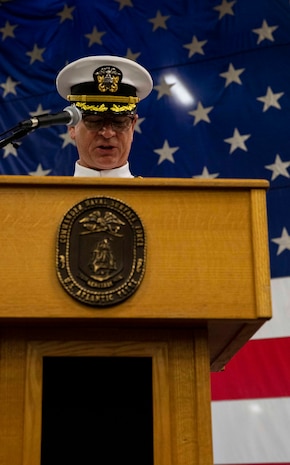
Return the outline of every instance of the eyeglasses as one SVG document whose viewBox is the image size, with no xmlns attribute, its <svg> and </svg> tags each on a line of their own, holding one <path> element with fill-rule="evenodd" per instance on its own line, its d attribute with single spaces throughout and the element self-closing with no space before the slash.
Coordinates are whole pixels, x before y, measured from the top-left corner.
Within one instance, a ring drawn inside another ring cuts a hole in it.
<svg viewBox="0 0 290 465">
<path fill-rule="evenodd" d="M 120 133 L 128 131 L 133 122 L 134 117 L 126 116 L 102 117 L 94 116 L 84 116 L 82 120 L 87 129 L 94 131 L 99 131 L 106 127 L 110 125 L 114 132 Z"/>
</svg>

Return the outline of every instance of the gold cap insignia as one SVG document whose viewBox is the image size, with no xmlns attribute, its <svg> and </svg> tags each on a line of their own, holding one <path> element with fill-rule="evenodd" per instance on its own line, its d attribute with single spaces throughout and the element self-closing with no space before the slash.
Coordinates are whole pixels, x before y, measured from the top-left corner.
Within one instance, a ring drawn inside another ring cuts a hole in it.
<svg viewBox="0 0 290 465">
<path fill-rule="evenodd" d="M 100 92 L 107 92 L 105 91 L 113 92 L 117 92 L 119 83 L 122 79 L 122 72 L 117 68 L 113 66 L 103 66 L 98 68 L 94 71 L 93 76 L 94 80 L 98 83 L 98 88 Z"/>
</svg>

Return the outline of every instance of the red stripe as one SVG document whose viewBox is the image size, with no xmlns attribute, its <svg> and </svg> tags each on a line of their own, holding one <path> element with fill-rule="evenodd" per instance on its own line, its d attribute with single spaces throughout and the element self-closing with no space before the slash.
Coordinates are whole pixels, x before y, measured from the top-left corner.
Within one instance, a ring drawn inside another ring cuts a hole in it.
<svg viewBox="0 0 290 465">
<path fill-rule="evenodd" d="M 227 365 L 224 371 L 211 374 L 212 394 L 212 400 L 223 400 L 284 397 L 290 397 L 290 337 L 283 338 L 256 340 L 249 341 L 233 358 Z"/>
</svg>

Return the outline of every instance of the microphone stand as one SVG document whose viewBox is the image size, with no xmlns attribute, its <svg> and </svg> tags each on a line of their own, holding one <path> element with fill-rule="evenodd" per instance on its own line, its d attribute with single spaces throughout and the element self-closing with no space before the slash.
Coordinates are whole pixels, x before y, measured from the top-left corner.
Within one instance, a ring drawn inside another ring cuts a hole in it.
<svg viewBox="0 0 290 465">
<path fill-rule="evenodd" d="M 19 125 L 17 126 L 12 128 L 6 131 L 2 134 L 1 133 L 0 138 L 4 137 L 3 139 L 0 139 L 0 149 L 6 146 L 7 144 L 12 143 L 13 146 L 13 142 L 25 136 L 31 131 L 35 128 L 31 127 L 26 127 Z M 10 134 L 6 136 L 5 136 L 6 134 Z"/>
</svg>

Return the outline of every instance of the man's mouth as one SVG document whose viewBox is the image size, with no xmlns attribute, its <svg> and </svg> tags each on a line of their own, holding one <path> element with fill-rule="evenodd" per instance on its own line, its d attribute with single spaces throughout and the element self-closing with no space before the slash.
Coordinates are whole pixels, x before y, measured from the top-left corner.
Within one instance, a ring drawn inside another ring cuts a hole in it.
<svg viewBox="0 0 290 465">
<path fill-rule="evenodd" d="M 114 146 L 110 145 L 102 145 L 98 146 L 99 149 L 104 150 L 110 150 L 114 149 Z"/>
</svg>

